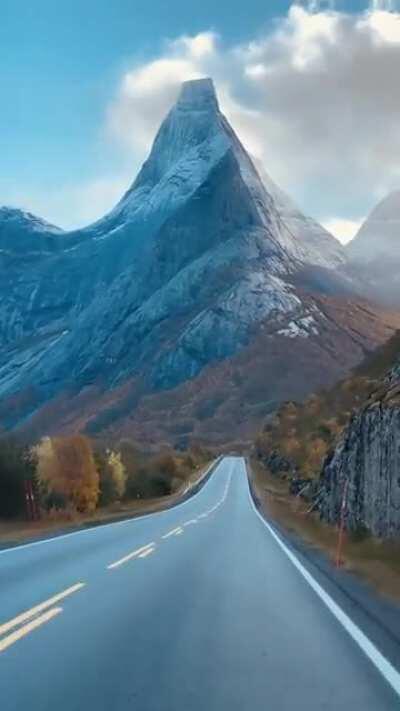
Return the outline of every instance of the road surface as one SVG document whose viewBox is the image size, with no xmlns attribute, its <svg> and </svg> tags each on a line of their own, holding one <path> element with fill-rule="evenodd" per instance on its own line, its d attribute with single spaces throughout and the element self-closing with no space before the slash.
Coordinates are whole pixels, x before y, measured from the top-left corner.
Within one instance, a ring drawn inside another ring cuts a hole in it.
<svg viewBox="0 0 400 711">
<path fill-rule="evenodd" d="M 328 709 L 375 711 L 400 709 L 400 685 L 397 671 L 339 606 L 255 510 L 249 492 L 243 458 L 225 457 L 200 492 L 184 503 L 168 511 L 66 535 L 0 552 L 0 675 L 1 711 L 119 711 L 133 709 L 140 711 L 282 711 Z"/>
</svg>

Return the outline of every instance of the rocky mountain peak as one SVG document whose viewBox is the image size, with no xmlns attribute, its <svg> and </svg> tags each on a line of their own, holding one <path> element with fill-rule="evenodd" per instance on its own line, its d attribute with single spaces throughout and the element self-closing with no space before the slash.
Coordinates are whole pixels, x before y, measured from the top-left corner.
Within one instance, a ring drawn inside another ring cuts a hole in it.
<svg viewBox="0 0 400 711">
<path fill-rule="evenodd" d="M 261 247 L 263 251 L 278 253 L 281 264 L 286 271 L 299 262 L 331 269 L 344 261 L 344 252 L 337 240 L 313 220 L 304 216 L 284 194 L 268 177 L 262 176 L 227 120 L 220 110 L 213 82 L 210 78 L 184 82 L 178 99 L 162 123 L 154 142 L 149 156 L 133 184 L 117 207 L 107 219 L 105 226 L 109 231 L 109 218 L 113 221 L 113 228 L 134 219 L 164 221 L 165 215 L 194 197 L 200 189 L 204 191 L 213 174 L 219 173 L 219 180 L 224 182 L 217 187 L 231 206 L 230 220 L 242 224 L 246 215 L 248 236 L 262 229 L 264 237 Z M 214 229 L 209 231 L 219 238 L 222 233 Z M 231 229 L 231 237 L 240 233 Z M 238 193 L 232 202 L 234 189 Z M 219 210 L 218 221 L 223 214 Z M 205 247 L 210 244 L 206 238 Z"/>
<path fill-rule="evenodd" d="M 154 200 L 165 203 L 173 196 L 178 197 L 194 189 L 205 176 L 213 164 L 221 158 L 231 145 L 231 138 L 224 128 L 222 115 L 220 112 L 212 79 L 201 79 L 185 82 L 182 86 L 180 95 L 162 123 L 156 136 L 148 158 L 143 165 L 137 177 L 117 208 L 118 213 L 121 208 L 136 211 L 138 204 L 143 205 L 143 198 L 153 192 L 152 203 L 154 208 Z"/>
<path fill-rule="evenodd" d="M 183 82 L 176 106 L 181 110 L 219 110 L 218 100 L 212 78 L 200 78 L 202 79 L 191 80 Z"/>
</svg>

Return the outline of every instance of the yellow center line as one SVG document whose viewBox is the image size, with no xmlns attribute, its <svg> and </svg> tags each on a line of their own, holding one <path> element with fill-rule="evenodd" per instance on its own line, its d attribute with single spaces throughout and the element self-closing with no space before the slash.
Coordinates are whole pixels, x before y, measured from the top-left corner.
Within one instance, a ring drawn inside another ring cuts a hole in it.
<svg viewBox="0 0 400 711">
<path fill-rule="evenodd" d="M 62 612 L 63 608 L 59 607 L 57 608 L 52 608 L 40 616 L 32 620 L 19 629 L 15 631 L 1 640 L 0 641 L 0 653 L 6 650 L 6 649 L 17 641 L 47 622 Z"/>
<path fill-rule="evenodd" d="M 16 627 L 35 616 L 44 610 L 57 602 L 79 590 L 86 585 L 83 583 L 77 583 L 77 584 L 52 597 L 47 600 L 28 610 L 9 621 L 1 625 L 0 626 L 0 636 L 4 635 L 10 630 Z"/>
<path fill-rule="evenodd" d="M 107 566 L 108 570 L 116 568 L 134 558 L 139 556 L 143 553 L 149 549 L 154 550 L 155 546 L 155 542 L 152 542 L 128 554 L 122 558 L 114 562 Z"/>
</svg>

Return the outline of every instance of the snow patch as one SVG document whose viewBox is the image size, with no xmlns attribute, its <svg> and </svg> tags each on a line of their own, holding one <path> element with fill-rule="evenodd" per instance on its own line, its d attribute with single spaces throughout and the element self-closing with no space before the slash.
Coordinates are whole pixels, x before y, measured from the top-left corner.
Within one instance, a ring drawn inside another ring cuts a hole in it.
<svg viewBox="0 0 400 711">
<path fill-rule="evenodd" d="M 291 338 L 295 338 L 299 337 L 303 338 L 307 338 L 311 335 L 318 335 L 319 333 L 315 319 L 311 314 L 298 319 L 290 321 L 285 328 L 278 331 L 278 335 L 282 335 Z"/>
</svg>

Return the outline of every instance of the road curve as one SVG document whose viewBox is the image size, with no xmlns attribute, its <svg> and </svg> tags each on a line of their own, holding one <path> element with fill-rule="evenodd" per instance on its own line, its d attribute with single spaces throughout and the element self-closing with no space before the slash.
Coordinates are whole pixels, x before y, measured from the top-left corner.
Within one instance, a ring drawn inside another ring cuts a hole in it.
<svg viewBox="0 0 400 711">
<path fill-rule="evenodd" d="M 249 494 L 244 459 L 229 457 L 223 459 L 207 483 L 193 498 L 168 511 L 87 530 L 0 552 L 0 682 L 2 711 L 103 711 L 248 711 L 338 710 L 393 711 L 400 706 L 399 676 L 396 670 L 326 591 L 293 552 L 257 514 Z"/>
</svg>

